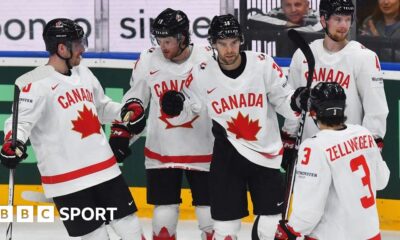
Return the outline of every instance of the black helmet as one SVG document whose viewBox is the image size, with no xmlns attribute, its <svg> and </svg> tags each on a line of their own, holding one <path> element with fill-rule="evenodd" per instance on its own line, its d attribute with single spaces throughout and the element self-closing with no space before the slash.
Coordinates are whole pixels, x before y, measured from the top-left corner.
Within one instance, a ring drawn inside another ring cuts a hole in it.
<svg viewBox="0 0 400 240">
<path fill-rule="evenodd" d="M 216 43 L 217 39 L 234 38 L 239 38 L 242 43 L 244 39 L 244 38 L 240 25 L 238 21 L 233 15 L 229 14 L 226 15 L 216 16 L 212 19 L 208 33 L 208 40 L 211 45 Z"/>
<path fill-rule="evenodd" d="M 84 32 L 83 28 L 73 21 L 69 19 L 63 18 L 57 18 L 48 22 L 45 27 L 42 35 L 46 46 L 46 50 L 52 54 L 57 52 L 57 48 L 60 43 L 67 45 L 69 47 L 71 47 L 71 42 L 77 40 L 84 40 L 87 47 L 87 41 Z"/>
<path fill-rule="evenodd" d="M 310 98 L 310 111 L 315 111 L 317 115 L 317 118 L 343 117 L 345 108 L 346 96 L 344 90 L 338 83 L 334 82 L 321 82 L 316 85 L 311 91 Z"/>
<path fill-rule="evenodd" d="M 320 3 L 319 8 L 320 16 L 324 16 L 326 20 L 329 19 L 330 16 L 334 14 L 343 15 L 351 15 L 353 20 L 353 16 L 355 9 L 355 8 L 352 2 L 352 0 L 321 0 Z"/>
<path fill-rule="evenodd" d="M 190 44 L 189 31 L 189 20 L 186 14 L 182 11 L 178 10 L 174 10 L 170 8 L 167 8 L 158 15 L 154 21 L 152 25 L 151 34 L 155 37 L 160 37 L 177 36 L 177 34 L 179 39 L 179 34 L 183 34 L 186 38 L 186 45 Z"/>
</svg>

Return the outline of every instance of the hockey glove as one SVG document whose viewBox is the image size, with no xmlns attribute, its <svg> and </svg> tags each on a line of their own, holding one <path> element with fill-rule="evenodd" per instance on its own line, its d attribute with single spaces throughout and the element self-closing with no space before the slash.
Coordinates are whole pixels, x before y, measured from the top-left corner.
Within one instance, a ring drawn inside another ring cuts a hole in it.
<svg viewBox="0 0 400 240">
<path fill-rule="evenodd" d="M 138 134 L 142 132 L 145 127 L 146 123 L 145 113 L 142 101 L 140 99 L 134 98 L 129 98 L 121 110 L 121 119 L 125 122 L 127 122 L 127 127 L 131 133 L 136 134 Z"/>
<path fill-rule="evenodd" d="M 305 87 L 300 87 L 296 89 L 291 98 L 291 102 L 290 105 L 292 110 L 298 114 L 301 114 L 302 109 L 303 110 L 308 111 L 308 108 L 307 104 L 309 96 L 309 89 Z"/>
<path fill-rule="evenodd" d="M 27 158 L 26 150 L 26 145 L 22 142 L 18 140 L 16 142 L 16 148 L 13 148 L 11 139 L 5 141 L 1 150 L 0 154 L 1 164 L 2 164 L 9 169 L 15 169 L 18 164 L 23 160 Z"/>
<path fill-rule="evenodd" d="M 382 138 L 378 137 L 374 139 L 380 151 L 381 153 L 382 151 L 384 146 L 384 142 Z"/>
<path fill-rule="evenodd" d="M 277 227 L 277 231 L 276 231 L 274 240 L 296 240 L 297 237 L 301 237 L 301 234 L 297 232 L 295 232 L 293 228 L 287 224 L 287 220 L 280 220 L 278 225 Z"/>
<path fill-rule="evenodd" d="M 117 124 L 113 124 L 111 127 L 111 132 L 109 142 L 110 145 L 115 157 L 116 157 L 118 163 L 124 162 L 122 161 L 131 154 L 131 150 L 129 147 L 129 141 L 132 135 L 130 133 L 127 128 L 123 125 Z"/>
<path fill-rule="evenodd" d="M 173 117 L 179 115 L 183 109 L 183 104 L 185 100 L 185 96 L 180 92 L 179 92 L 172 90 L 164 93 L 160 100 L 160 103 L 162 111 L 168 115 Z"/>
<path fill-rule="evenodd" d="M 287 171 L 289 164 L 292 163 L 296 156 L 295 155 L 296 151 L 295 148 L 296 138 L 291 136 L 287 133 L 283 131 L 281 131 L 281 137 L 283 145 L 284 150 L 282 158 L 281 168 Z"/>
</svg>

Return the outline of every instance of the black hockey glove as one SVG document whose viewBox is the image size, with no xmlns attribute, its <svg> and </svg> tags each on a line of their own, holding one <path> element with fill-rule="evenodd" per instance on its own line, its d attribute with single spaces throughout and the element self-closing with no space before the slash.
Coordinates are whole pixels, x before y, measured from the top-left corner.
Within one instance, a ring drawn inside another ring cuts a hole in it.
<svg viewBox="0 0 400 240">
<path fill-rule="evenodd" d="M 109 142 L 110 145 L 115 157 L 116 157 L 118 163 L 124 162 L 122 161 L 131 154 L 131 150 L 129 147 L 129 141 L 132 135 L 130 133 L 127 128 L 123 125 L 117 124 L 113 124 L 111 127 L 111 132 Z"/>
<path fill-rule="evenodd" d="M 291 102 L 290 105 L 292 110 L 298 114 L 301 114 L 302 109 L 303 110 L 308 111 L 308 107 L 307 104 L 309 96 L 309 89 L 305 87 L 300 87 L 296 89 L 291 98 Z"/>
<path fill-rule="evenodd" d="M 160 98 L 160 102 L 161 108 L 163 112 L 170 116 L 178 116 L 181 112 L 183 109 L 183 104 L 185 100 L 185 96 L 180 92 L 179 92 L 172 90 L 164 93 L 162 97 Z"/>
<path fill-rule="evenodd" d="M 130 132 L 134 134 L 138 134 L 142 132 L 146 125 L 145 111 L 144 110 L 143 104 L 141 100 L 136 98 L 131 98 L 126 101 L 126 102 L 124 106 L 122 107 L 121 112 L 121 117 L 122 121 L 127 122 L 127 126 Z"/>
<path fill-rule="evenodd" d="M 293 228 L 287 224 L 287 220 L 280 220 L 276 231 L 274 240 L 296 240 L 297 237 L 301 237 L 301 234 L 297 232 L 295 232 Z"/>
<path fill-rule="evenodd" d="M 296 156 L 295 157 L 296 152 L 295 148 L 296 138 L 291 136 L 287 133 L 283 131 L 281 131 L 281 137 L 283 145 L 284 150 L 282 158 L 281 168 L 282 168 L 286 171 L 287 171 L 289 164 L 293 162 Z"/>
<path fill-rule="evenodd" d="M 384 142 L 382 138 L 378 137 L 374 138 L 375 141 L 381 153 L 382 153 L 383 148 L 384 146 Z"/>
<path fill-rule="evenodd" d="M 27 158 L 26 150 L 26 145 L 21 141 L 17 140 L 16 143 L 16 148 L 13 148 L 11 139 L 5 141 L 2 147 L 0 154 L 1 164 L 2 164 L 9 169 L 15 169 L 18 164 L 23 160 Z"/>
</svg>

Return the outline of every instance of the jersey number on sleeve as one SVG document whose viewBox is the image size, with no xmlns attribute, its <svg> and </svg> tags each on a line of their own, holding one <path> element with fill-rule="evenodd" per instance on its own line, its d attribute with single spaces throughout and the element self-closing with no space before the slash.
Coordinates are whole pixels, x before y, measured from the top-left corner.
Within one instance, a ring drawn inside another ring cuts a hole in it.
<svg viewBox="0 0 400 240">
<path fill-rule="evenodd" d="M 281 68 L 280 69 L 280 65 L 279 67 L 274 61 L 272 65 L 273 69 L 274 69 L 278 71 L 279 75 L 278 75 L 281 79 L 283 76 L 283 72 Z"/>
<path fill-rule="evenodd" d="M 367 164 L 365 157 L 361 155 L 350 161 L 350 165 L 352 172 L 356 171 L 361 167 L 365 174 L 361 179 L 363 186 L 368 186 L 370 196 L 364 196 L 360 199 L 361 203 L 364 208 L 368 208 L 374 205 L 375 204 L 375 200 L 374 195 L 372 191 L 370 179 L 370 171 Z"/>
</svg>

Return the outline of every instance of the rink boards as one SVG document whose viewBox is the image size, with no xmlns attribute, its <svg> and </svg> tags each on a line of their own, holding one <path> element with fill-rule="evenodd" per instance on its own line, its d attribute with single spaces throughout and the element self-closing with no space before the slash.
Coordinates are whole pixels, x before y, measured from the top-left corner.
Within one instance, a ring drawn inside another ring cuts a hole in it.
<svg viewBox="0 0 400 240">
<path fill-rule="evenodd" d="M 377 202 L 382 229 L 391 230 L 400 230 L 400 179 L 399 172 L 400 166 L 399 161 L 400 157 L 399 148 L 400 144 L 399 140 L 400 132 L 399 125 L 400 93 L 400 64 L 382 64 L 384 72 L 386 95 L 390 112 L 387 123 L 387 133 L 385 137 L 385 146 L 383 155 L 391 170 L 391 177 L 388 187 L 379 193 Z M 84 63 L 90 67 L 101 82 L 107 95 L 116 101 L 120 101 L 123 94 L 129 87 L 129 80 L 133 63 L 138 54 L 117 54 L 117 58 L 123 58 L 127 60 L 121 60 L 110 59 L 110 55 L 104 56 L 97 54 L 88 55 Z M 4 137 L 3 127 L 4 121 L 11 113 L 11 104 L 13 97 L 13 83 L 18 76 L 38 65 L 47 63 L 43 53 L 36 53 L 37 57 L 33 58 L 9 57 L 0 57 L 0 139 Z M 130 186 L 139 210 L 139 215 L 145 217 L 151 217 L 152 207 L 146 203 L 146 194 L 144 172 L 144 159 L 143 150 L 145 138 L 141 137 L 132 147 L 133 153 L 131 157 L 125 160 L 121 167 L 124 176 Z M 28 147 L 29 158 L 18 167 L 15 180 L 17 184 L 15 199 L 16 205 L 31 205 L 36 203 L 25 201 L 20 196 L 21 192 L 28 190 L 41 191 L 39 174 L 35 163 L 36 161 L 32 148 Z M 194 219 L 194 213 L 191 203 L 190 192 L 185 188 L 182 193 L 181 219 Z M 8 170 L 0 166 L 0 205 L 7 205 L 7 196 Z M 277 62 L 287 70 L 290 59 L 278 59 Z M 251 221 L 254 216 L 249 216 L 245 221 Z M 106 134 L 110 133 L 107 125 L 105 126 Z M 249 209 L 253 209 L 250 204 Z"/>
</svg>

